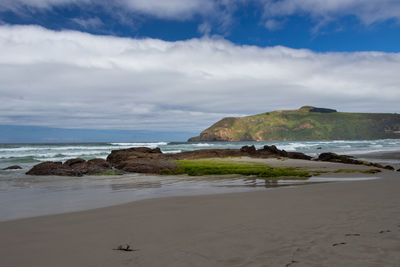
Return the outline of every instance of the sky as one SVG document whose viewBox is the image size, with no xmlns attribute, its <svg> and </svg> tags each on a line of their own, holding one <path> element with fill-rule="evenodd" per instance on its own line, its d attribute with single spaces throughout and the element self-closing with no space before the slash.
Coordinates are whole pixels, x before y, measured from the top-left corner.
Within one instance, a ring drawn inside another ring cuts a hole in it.
<svg viewBox="0 0 400 267">
<path fill-rule="evenodd" d="M 172 131 L 199 132 L 225 116 L 242 116 L 283 109 L 296 109 L 305 105 L 330 108 L 350 112 L 399 112 L 400 89 L 400 1 L 394 0 L 147 0 L 0 0 L 0 125 L 33 126 L 79 129 Z"/>
</svg>

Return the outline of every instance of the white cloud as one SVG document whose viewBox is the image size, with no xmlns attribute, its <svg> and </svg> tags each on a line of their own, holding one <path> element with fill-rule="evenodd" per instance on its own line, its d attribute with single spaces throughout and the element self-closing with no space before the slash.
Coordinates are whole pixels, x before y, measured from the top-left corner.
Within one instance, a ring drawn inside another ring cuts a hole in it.
<svg viewBox="0 0 400 267">
<path fill-rule="evenodd" d="M 205 22 L 205 23 L 200 24 L 198 27 L 198 31 L 203 35 L 208 36 L 210 34 L 211 30 L 212 27 L 211 27 L 210 23 Z"/>
<path fill-rule="evenodd" d="M 273 31 L 278 30 L 282 28 L 284 23 L 282 21 L 278 21 L 274 19 L 269 19 L 265 22 L 265 26 L 268 30 Z"/>
<path fill-rule="evenodd" d="M 164 0 L 120 0 L 121 4 L 134 11 L 141 13 L 155 16 L 161 18 L 170 18 L 182 20 L 192 17 L 195 14 L 204 14 L 214 12 L 216 8 L 214 0 Z"/>
<path fill-rule="evenodd" d="M 0 11 L 11 11 L 22 16 L 35 16 L 37 12 L 44 10 L 49 11 L 56 7 L 77 7 L 83 10 L 90 10 L 108 15 L 116 19 L 120 24 L 133 24 L 133 21 L 141 22 L 145 16 L 155 18 L 179 21 L 185 21 L 195 18 L 200 18 L 199 32 L 207 35 L 213 29 L 225 33 L 228 29 L 232 22 L 232 16 L 237 7 L 236 3 L 230 0 L 117 0 L 113 1 L 101 0 L 0 0 Z M 102 26 L 102 22 L 97 18 L 91 18 L 87 19 L 77 17 L 72 20 L 86 29 Z M 243 2 L 248 0 L 239 0 Z"/>
<path fill-rule="evenodd" d="M 294 15 L 303 15 L 310 16 L 315 20 L 317 25 L 315 29 L 348 15 L 354 16 L 366 25 L 389 20 L 400 21 L 400 0 L 278 0 L 161 0 L 117 0 L 113 1 L 101 0 L 0 0 L 0 11 L 9 10 L 16 12 L 22 15 L 32 12 L 34 15 L 36 10 L 49 9 L 62 6 L 74 5 L 86 10 L 91 9 L 95 10 L 99 7 L 113 17 L 119 18 L 121 22 L 130 21 L 132 17 L 144 15 L 158 18 L 182 21 L 191 19 L 197 16 L 201 17 L 202 21 L 199 26 L 199 32 L 209 32 L 212 28 L 224 33 L 229 32 L 230 28 L 234 23 L 235 13 L 239 8 L 245 8 L 251 2 L 259 3 L 264 10 L 263 23 L 269 30 L 277 30 L 281 28 L 286 17 Z"/>
<path fill-rule="evenodd" d="M 400 1 L 396 0 L 282 0 L 278 1 L 270 0 L 256 0 L 264 4 L 265 8 L 265 13 L 267 17 L 286 16 L 296 14 L 308 14 L 317 19 L 326 19 L 339 18 L 346 15 L 351 15 L 355 16 L 366 25 L 391 19 L 398 21 L 400 20 Z"/>
<path fill-rule="evenodd" d="M 152 39 L 135 39 L 93 35 L 72 31 L 52 31 L 33 26 L 3 26 L 0 31 L 0 124 L 23 124 L 65 127 L 100 128 L 199 130 L 225 116 L 250 114 L 286 108 L 296 108 L 306 104 L 348 111 L 379 112 L 398 112 L 400 93 L 398 86 L 400 82 L 400 54 L 368 52 L 358 53 L 315 53 L 308 50 L 299 50 L 282 47 L 269 47 L 239 46 L 222 39 L 205 38 L 174 42 L 168 42 Z"/>
<path fill-rule="evenodd" d="M 101 26 L 105 24 L 101 21 L 102 20 L 96 17 L 94 17 L 92 18 L 85 19 L 79 18 L 73 18 L 72 21 L 77 24 L 84 28 L 85 29 L 96 28 Z"/>
<path fill-rule="evenodd" d="M 82 6 L 85 8 L 98 6 L 111 7 L 115 7 L 118 9 L 112 9 L 112 12 L 124 12 L 129 11 L 140 14 L 150 15 L 155 17 L 167 19 L 184 20 L 192 17 L 192 16 L 197 14 L 207 16 L 212 15 L 219 10 L 219 2 L 224 0 L 117 0 L 113 1 L 101 0 L 2 0 L 0 3 L 0 10 L 11 10 L 16 11 L 25 8 L 48 9 L 64 5 L 75 5 Z"/>
<path fill-rule="evenodd" d="M 24 7 L 31 8 L 45 9 L 49 9 L 56 6 L 74 4 L 86 4 L 92 2 L 92 0 L 1 0 L 0 5 L 0 10 L 13 10 L 15 11 L 20 9 Z"/>
</svg>

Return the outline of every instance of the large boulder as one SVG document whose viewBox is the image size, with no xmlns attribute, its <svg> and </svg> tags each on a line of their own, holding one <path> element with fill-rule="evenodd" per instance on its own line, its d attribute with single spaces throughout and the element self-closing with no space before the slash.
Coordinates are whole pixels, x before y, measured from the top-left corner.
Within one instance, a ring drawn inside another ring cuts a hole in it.
<svg viewBox="0 0 400 267">
<path fill-rule="evenodd" d="M 324 153 L 321 153 L 318 158 L 317 160 L 320 161 L 324 161 L 341 163 L 350 164 L 355 164 L 359 165 L 364 164 L 364 163 L 365 162 L 354 159 L 352 156 L 343 155 L 339 155 L 334 153 L 328 152 Z"/>
<path fill-rule="evenodd" d="M 110 163 L 103 159 L 96 158 L 94 159 L 88 160 L 86 163 L 86 173 L 84 174 L 92 174 L 101 173 L 112 169 L 112 167 Z"/>
<path fill-rule="evenodd" d="M 300 152 L 286 152 L 288 151 L 278 149 L 275 145 L 271 145 L 271 146 L 266 145 L 261 149 L 257 150 L 257 155 L 262 157 L 262 156 L 266 157 L 264 156 L 271 157 L 269 156 L 285 157 L 295 159 L 310 160 L 312 157 Z"/>
<path fill-rule="evenodd" d="M 64 161 L 64 165 L 71 167 L 74 165 L 81 164 L 87 162 L 83 159 L 79 158 L 73 158 L 75 159 L 70 159 L 65 162 Z"/>
<path fill-rule="evenodd" d="M 166 154 L 164 158 L 172 160 L 190 160 L 194 159 L 211 158 L 218 158 L 235 157 L 248 156 L 249 154 L 245 152 L 242 152 L 238 149 L 200 149 L 202 150 L 187 151 L 174 154 Z"/>
<path fill-rule="evenodd" d="M 290 158 L 294 159 L 311 160 L 312 158 L 312 157 L 300 152 L 287 152 L 287 157 Z"/>
<path fill-rule="evenodd" d="M 25 174 L 32 175 L 50 175 L 71 176 L 82 176 L 83 174 L 81 171 L 72 169 L 72 168 L 66 165 L 62 164 L 62 162 L 44 162 L 34 166 L 31 170 L 30 170 Z"/>
<path fill-rule="evenodd" d="M 284 150 L 280 150 L 274 145 L 270 145 L 272 146 L 265 145 L 263 148 L 258 150 L 261 153 L 268 153 L 274 155 L 283 157 L 287 157 L 289 153 Z"/>
<path fill-rule="evenodd" d="M 176 168 L 176 163 L 172 161 L 166 160 L 150 160 L 141 158 L 137 158 L 135 159 L 131 159 L 123 162 L 119 167 L 119 169 L 125 172 L 144 173 L 161 174 L 171 172 L 175 170 Z"/>
<path fill-rule="evenodd" d="M 86 161 L 83 159 L 77 158 L 68 160 L 63 164 L 60 162 L 46 162 L 36 165 L 29 171 L 25 174 L 32 175 L 49 175 L 72 176 L 81 176 L 86 174 L 90 175 L 104 172 L 112 169 L 111 165 L 106 160 L 102 159 L 93 159 Z"/>
<path fill-rule="evenodd" d="M 143 147 L 139 147 L 137 148 L 133 148 L 118 150 L 114 150 L 108 155 L 107 160 L 111 165 L 116 167 L 116 166 L 120 165 L 123 161 L 125 161 L 129 159 L 139 158 L 156 159 L 160 158 L 163 155 L 160 149 L 161 148 L 150 149 L 152 148 Z"/>
<path fill-rule="evenodd" d="M 255 154 L 257 150 L 256 149 L 254 145 L 250 146 L 245 146 L 241 147 L 240 151 L 245 153 L 254 154 Z"/>
</svg>

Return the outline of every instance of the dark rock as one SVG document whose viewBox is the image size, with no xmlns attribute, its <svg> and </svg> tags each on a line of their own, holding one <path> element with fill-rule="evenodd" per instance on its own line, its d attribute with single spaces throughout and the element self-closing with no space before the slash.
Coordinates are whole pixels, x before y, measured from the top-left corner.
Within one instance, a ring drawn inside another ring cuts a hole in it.
<svg viewBox="0 0 400 267">
<path fill-rule="evenodd" d="M 318 158 L 318 160 L 323 161 L 330 161 L 336 159 L 338 159 L 339 158 L 337 154 L 329 152 L 325 152 L 327 153 L 321 153 Z"/>
<path fill-rule="evenodd" d="M 87 164 L 91 166 L 96 166 L 108 169 L 112 167 L 111 166 L 110 163 L 103 159 L 97 158 L 93 159 L 89 160 L 88 159 Z"/>
<path fill-rule="evenodd" d="M 189 160 L 193 159 L 212 158 L 238 157 L 244 156 L 248 156 L 250 154 L 241 152 L 239 149 L 201 149 L 203 150 L 187 151 L 175 154 L 167 154 L 163 157 L 166 159 L 175 160 Z"/>
<path fill-rule="evenodd" d="M 267 146 L 262 147 L 264 148 L 257 151 L 261 154 L 265 154 L 266 153 L 272 155 L 281 157 L 285 157 L 295 159 L 299 159 L 310 160 L 311 158 L 311 157 L 299 152 L 287 152 L 284 150 L 279 150 L 275 145 L 269 146 L 265 145 Z"/>
<path fill-rule="evenodd" d="M 145 147 L 140 147 L 136 148 L 132 148 L 119 150 L 114 150 L 108 155 L 107 160 L 112 166 L 116 166 L 120 164 L 122 162 L 127 160 L 131 158 L 143 158 L 154 159 L 159 158 L 163 155 L 160 149 L 158 148 L 153 149 Z"/>
<path fill-rule="evenodd" d="M 82 176 L 83 174 L 81 171 L 72 169 L 72 168 L 66 165 L 63 165 L 62 162 L 44 162 L 34 166 L 31 170 L 30 170 L 25 174 L 32 175 L 50 175 L 71 176 Z"/>
<path fill-rule="evenodd" d="M 394 167 L 390 166 L 391 165 L 387 165 L 383 167 L 385 168 L 384 169 L 390 170 L 394 171 L 395 170 Z"/>
<path fill-rule="evenodd" d="M 397 172 L 400 172 L 400 169 L 398 169 Z"/>
<path fill-rule="evenodd" d="M 288 153 L 284 150 L 279 150 L 275 145 L 269 146 L 266 145 L 262 148 L 264 149 L 257 150 L 261 153 L 266 152 L 270 154 L 279 156 L 286 157 L 288 156 Z"/>
<path fill-rule="evenodd" d="M 176 169 L 176 163 L 172 161 L 166 160 L 151 160 L 136 158 L 138 159 L 134 159 L 128 160 L 122 163 L 118 168 L 126 172 L 145 173 L 161 174 L 167 171 L 171 171 L 171 172 Z"/>
<path fill-rule="evenodd" d="M 343 155 L 339 155 L 334 153 L 328 152 L 324 153 L 321 153 L 318 158 L 317 160 L 322 161 L 334 162 L 341 163 L 351 164 L 355 164 L 359 165 L 364 164 L 364 162 L 357 160 L 356 160 L 351 156 Z"/>
<path fill-rule="evenodd" d="M 107 160 L 101 159 L 94 159 L 87 161 L 78 158 L 68 160 L 63 164 L 59 162 L 48 162 L 39 164 L 33 167 L 27 174 L 38 175 L 63 175 L 80 176 L 86 174 L 94 174 L 103 172 L 114 168 L 126 172 L 149 173 L 159 174 L 173 172 L 176 168 L 176 163 L 172 160 L 185 160 L 207 158 L 222 158 L 248 156 L 257 158 L 286 157 L 297 159 L 304 159 L 308 160 L 312 158 L 300 152 L 287 152 L 283 150 L 279 150 L 276 146 L 264 146 L 264 148 L 258 150 L 253 146 L 245 146 L 240 149 L 206 149 L 193 151 L 189 151 L 173 154 L 163 154 L 159 148 L 154 149 L 143 147 L 118 150 L 114 150 L 108 155 Z"/>
<path fill-rule="evenodd" d="M 287 157 L 290 158 L 295 159 L 310 160 L 313 158 L 309 156 L 304 154 L 305 153 L 297 152 L 287 152 Z"/>
<path fill-rule="evenodd" d="M 321 147 L 317 147 L 317 150 L 321 150 L 323 148 Z"/>
<path fill-rule="evenodd" d="M 102 159 L 94 159 L 87 161 L 78 158 L 68 160 L 63 164 L 60 162 L 46 162 L 36 165 L 30 170 L 25 174 L 32 175 L 49 175 L 72 176 L 81 176 L 87 174 L 94 174 L 103 172 L 112 169 L 111 165 L 106 160 Z"/>
<path fill-rule="evenodd" d="M 2 169 L 3 170 L 12 170 L 21 169 L 23 168 L 17 165 L 13 165 Z"/>
<path fill-rule="evenodd" d="M 75 159 L 70 159 L 65 162 L 64 165 L 72 167 L 72 166 L 76 164 L 84 163 L 87 162 L 83 159 L 79 158 L 73 158 Z"/>
<path fill-rule="evenodd" d="M 69 166 L 74 170 L 83 174 L 94 174 L 103 172 L 112 169 L 112 167 L 110 163 L 103 159 L 102 159 L 97 158 L 86 161 L 81 159 L 76 159 L 68 160 L 70 161 Z M 64 165 L 68 165 L 68 161 L 64 163 Z"/>
<path fill-rule="evenodd" d="M 383 169 L 391 170 L 395 170 L 392 166 L 388 165 L 384 166 L 378 163 L 366 162 L 354 159 L 352 156 L 342 155 L 334 154 L 336 153 L 326 152 L 328 153 L 324 153 L 320 154 L 317 160 L 322 161 L 336 162 L 340 163 L 351 164 L 361 165 L 370 166 Z"/>
<path fill-rule="evenodd" d="M 311 157 L 300 152 L 287 152 L 284 150 L 279 150 L 275 145 L 269 146 L 265 145 L 262 149 L 257 150 L 257 156 L 262 157 L 272 157 L 270 156 L 285 157 L 295 159 L 311 160 Z"/>
<path fill-rule="evenodd" d="M 363 165 L 376 167 L 379 168 L 383 168 L 381 169 L 386 168 L 384 166 L 378 163 L 366 162 L 368 163 L 366 163 Z"/>
<path fill-rule="evenodd" d="M 239 150 L 242 152 L 252 154 L 256 153 L 256 149 L 254 145 L 250 146 L 244 146 Z"/>
<path fill-rule="evenodd" d="M 95 158 L 97 159 L 92 159 L 87 161 L 86 164 L 86 173 L 84 174 L 94 174 L 104 172 L 112 169 L 112 167 L 110 163 L 103 159 Z"/>
</svg>

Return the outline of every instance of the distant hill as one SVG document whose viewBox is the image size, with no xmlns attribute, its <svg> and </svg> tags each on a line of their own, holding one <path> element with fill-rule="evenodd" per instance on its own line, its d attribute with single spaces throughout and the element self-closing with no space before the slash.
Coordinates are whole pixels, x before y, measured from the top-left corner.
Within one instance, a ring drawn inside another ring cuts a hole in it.
<svg viewBox="0 0 400 267">
<path fill-rule="evenodd" d="M 199 136 L 191 138 L 188 141 L 273 141 L 306 140 L 360 140 L 383 139 L 395 139 L 400 138 L 400 114 L 372 113 L 354 113 L 338 112 L 332 109 L 320 108 L 309 106 L 304 106 L 297 110 L 286 110 L 269 112 L 250 116 L 236 118 L 234 117 L 228 117 L 221 120 L 202 132 Z"/>
</svg>

